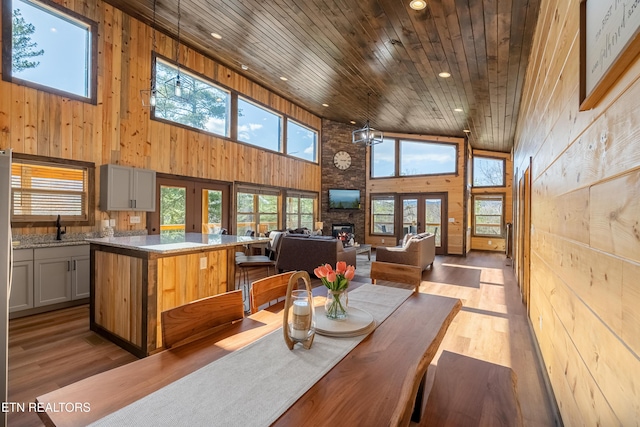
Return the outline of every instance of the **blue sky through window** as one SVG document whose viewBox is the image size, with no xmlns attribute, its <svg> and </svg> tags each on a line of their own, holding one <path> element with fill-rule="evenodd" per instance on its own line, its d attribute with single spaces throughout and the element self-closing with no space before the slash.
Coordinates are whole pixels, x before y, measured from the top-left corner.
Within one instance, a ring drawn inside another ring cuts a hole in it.
<svg viewBox="0 0 640 427">
<path fill-rule="evenodd" d="M 404 176 L 411 175 L 452 173 L 456 171 L 456 146 L 448 144 L 442 144 L 402 140 L 400 142 L 400 175 Z"/>
<path fill-rule="evenodd" d="M 317 141 L 317 133 L 303 126 L 289 120 L 287 122 L 287 154 L 303 159 L 311 161 L 316 161 Z"/>
<path fill-rule="evenodd" d="M 26 22 L 34 25 L 35 31 L 31 36 L 31 40 L 37 44 L 36 50 L 44 49 L 44 55 L 29 59 L 40 63 L 37 67 L 13 73 L 15 77 L 85 97 L 89 97 L 89 83 L 90 33 L 87 25 L 65 19 L 49 11 L 20 0 L 13 0 L 12 5 L 14 10 L 19 9 L 22 16 Z"/>
<path fill-rule="evenodd" d="M 373 155 L 372 158 L 372 177 L 389 177 L 395 175 L 395 139 L 391 139 L 385 138 L 382 143 L 376 144 L 372 146 Z"/>
<path fill-rule="evenodd" d="M 281 117 L 243 99 L 239 97 L 238 102 L 238 140 L 250 144 L 275 151 L 280 151 Z"/>
</svg>

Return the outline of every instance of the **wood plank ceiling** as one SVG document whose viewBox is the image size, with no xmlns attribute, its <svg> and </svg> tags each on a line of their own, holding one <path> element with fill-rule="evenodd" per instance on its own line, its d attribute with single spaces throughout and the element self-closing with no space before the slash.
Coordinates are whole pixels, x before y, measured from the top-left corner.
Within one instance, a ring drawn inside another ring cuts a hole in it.
<svg viewBox="0 0 640 427">
<path fill-rule="evenodd" d="M 180 0 L 180 40 L 277 93 L 322 117 L 346 123 L 354 120 L 359 128 L 369 118 L 372 126 L 386 132 L 464 136 L 463 129 L 469 129 L 473 148 L 507 152 L 512 148 L 524 77 L 539 8 L 540 0 L 428 0 L 426 8 L 420 11 L 411 10 L 408 0 Z M 178 0 L 156 0 L 156 28 L 176 38 L 178 26 Z M 149 24 L 153 23 L 153 0 L 105 0 L 110 4 Z M 451 78 L 438 77 L 440 72 L 450 72 Z M 215 40 L 210 33 L 217 33 L 223 37 Z M 371 93 L 369 111 L 367 93 Z"/>
</svg>

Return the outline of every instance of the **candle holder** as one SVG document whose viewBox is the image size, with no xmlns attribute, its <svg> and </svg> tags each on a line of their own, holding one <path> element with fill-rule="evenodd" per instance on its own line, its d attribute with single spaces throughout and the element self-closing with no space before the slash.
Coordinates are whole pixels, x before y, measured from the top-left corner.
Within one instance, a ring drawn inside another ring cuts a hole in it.
<svg viewBox="0 0 640 427">
<path fill-rule="evenodd" d="M 293 350 L 295 343 L 301 343 L 307 349 L 311 348 L 315 334 L 315 314 L 309 274 L 303 271 L 297 271 L 290 277 L 286 294 L 283 322 L 283 333 L 285 341 L 290 350 Z M 294 289 L 298 284 L 299 279 L 302 279 L 305 284 L 306 289 Z"/>
</svg>

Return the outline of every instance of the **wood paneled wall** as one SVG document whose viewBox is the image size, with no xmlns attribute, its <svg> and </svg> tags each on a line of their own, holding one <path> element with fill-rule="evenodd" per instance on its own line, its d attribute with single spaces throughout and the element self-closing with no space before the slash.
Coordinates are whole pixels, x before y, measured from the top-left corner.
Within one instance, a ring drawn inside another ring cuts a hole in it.
<svg viewBox="0 0 640 427">
<path fill-rule="evenodd" d="M 543 0 L 526 79 L 514 150 L 514 167 L 524 172 L 532 156 L 530 316 L 557 401 L 565 425 L 637 425 L 640 418 L 640 210 L 640 118 L 637 112 L 640 105 L 640 60 L 636 59 L 611 89 L 592 110 L 579 112 L 579 0 Z"/>
<path fill-rule="evenodd" d="M 447 218 L 443 218 L 443 222 L 453 217 L 454 222 L 448 222 L 448 254 L 463 254 L 463 241 L 465 234 L 464 209 L 465 147 L 465 138 L 417 135 L 405 135 L 389 134 L 390 137 L 400 136 L 416 140 L 423 139 L 427 141 L 451 143 L 457 144 L 458 148 L 457 159 L 457 174 L 427 176 L 371 179 L 367 178 L 367 202 L 373 194 L 428 193 L 448 193 L 448 209 Z M 370 215 L 367 215 L 365 227 L 366 231 L 366 242 L 375 246 L 396 246 L 395 238 L 384 237 L 386 242 L 382 242 L 383 237 L 370 235 Z M 370 162 L 367 162 L 367 177 L 370 177 Z M 367 214 L 370 210 L 370 206 L 367 206 Z M 370 156 L 369 149 L 366 156 Z"/>
<path fill-rule="evenodd" d="M 512 190 L 513 172 L 513 163 L 510 153 L 504 153 L 480 150 L 473 150 L 473 155 L 505 159 L 505 187 L 477 188 L 472 187 L 471 191 L 472 195 L 492 194 L 503 194 L 505 202 L 504 207 L 504 223 L 512 222 L 512 218 L 513 194 Z M 502 238 L 484 237 L 479 237 L 473 236 L 473 230 L 471 233 L 471 249 L 493 251 L 505 251 L 506 233 Z M 470 208 L 470 215 L 473 215 L 473 207 L 471 204 Z M 472 218 L 469 218 L 470 224 L 472 224 Z M 470 199 L 470 204 L 474 200 Z M 468 172 L 471 176 L 472 171 Z"/>
<path fill-rule="evenodd" d="M 318 165 L 180 127 L 150 120 L 150 111 L 142 106 L 140 91 L 149 88 L 151 72 L 152 29 L 100 0 L 54 0 L 66 7 L 98 22 L 98 101 L 96 106 L 6 82 L 0 80 L 0 148 L 13 148 L 15 152 L 95 162 L 96 166 L 109 163 L 153 169 L 159 172 L 233 182 L 237 181 L 320 192 L 321 173 Z M 220 64 L 183 45 L 180 49 L 180 64 L 318 130 L 322 127 L 320 118 L 258 85 Z M 114 212 L 109 215 L 117 219 L 118 229 L 141 229 L 145 227 L 144 212 Z M 170 58 L 175 58 L 176 41 L 156 31 L 157 53 Z M 29 233 L 54 233 L 55 228 L 14 228 L 14 234 Z M 96 231 L 98 227 L 70 227 L 69 232 L 83 232 Z M 143 216 L 141 223 L 129 225 L 129 215 Z M 107 219 L 107 213 L 96 211 L 96 220 Z M 96 195 L 99 199 L 99 182 L 96 182 Z"/>
</svg>

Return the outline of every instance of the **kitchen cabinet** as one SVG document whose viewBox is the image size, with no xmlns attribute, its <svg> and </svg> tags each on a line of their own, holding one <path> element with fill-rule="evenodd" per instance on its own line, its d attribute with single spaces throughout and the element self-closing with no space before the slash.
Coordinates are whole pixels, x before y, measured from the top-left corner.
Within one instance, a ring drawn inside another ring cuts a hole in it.
<svg viewBox="0 0 640 427">
<path fill-rule="evenodd" d="M 100 209 L 103 211 L 155 211 L 156 199 L 155 195 L 156 191 L 156 172 L 152 170 L 128 167 L 117 165 L 108 164 L 101 166 L 100 175 Z"/>
<path fill-rule="evenodd" d="M 10 296 L 9 305 L 9 311 L 10 313 L 27 309 L 34 307 L 34 295 L 33 262 L 33 249 L 20 249 L 13 252 L 13 271 Z"/>
<path fill-rule="evenodd" d="M 72 300 L 75 300 L 85 298 L 89 298 L 90 294 L 90 264 L 89 247 L 86 245 L 85 252 L 86 250 L 86 255 L 72 257 Z"/>
<path fill-rule="evenodd" d="M 34 249 L 34 307 L 38 307 L 89 297 L 90 270 L 89 265 L 89 245 L 78 245 L 74 246 L 68 246 Z"/>
</svg>

